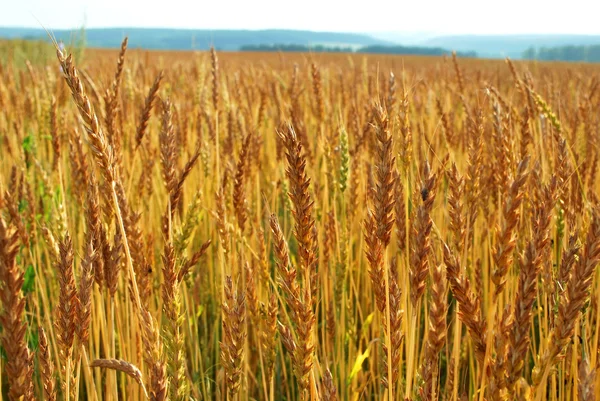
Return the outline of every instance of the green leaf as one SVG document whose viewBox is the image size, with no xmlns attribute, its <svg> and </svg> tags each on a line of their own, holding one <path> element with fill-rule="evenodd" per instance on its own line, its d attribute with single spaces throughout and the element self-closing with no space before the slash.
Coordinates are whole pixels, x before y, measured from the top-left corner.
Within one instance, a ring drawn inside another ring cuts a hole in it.
<svg viewBox="0 0 600 401">
<path fill-rule="evenodd" d="M 196 318 L 201 318 L 199 317 L 203 314 L 204 310 L 204 306 L 199 304 L 198 309 L 196 313 Z"/>
<path fill-rule="evenodd" d="M 362 335 L 365 335 L 370 325 L 373 321 L 374 316 L 374 312 L 370 314 L 369 314 L 362 324 Z"/>
<path fill-rule="evenodd" d="M 25 152 L 31 152 L 33 147 L 33 137 L 30 133 L 29 135 L 25 136 L 22 143 L 22 147 Z"/>
<path fill-rule="evenodd" d="M 21 213 L 27 209 L 28 204 L 27 200 L 23 199 L 21 199 L 18 204 L 18 212 Z"/>
<path fill-rule="evenodd" d="M 24 277 L 24 282 L 22 287 L 22 291 L 26 294 L 33 292 L 34 288 L 35 280 L 35 270 L 33 266 L 32 265 L 28 265 L 25 272 Z"/>
<path fill-rule="evenodd" d="M 365 352 L 358 355 L 354 363 L 351 371 L 350 374 L 347 379 L 347 386 L 350 386 L 352 381 L 357 374 L 361 370 L 363 362 L 369 357 L 370 351 L 370 344 L 369 346 Z"/>
<path fill-rule="evenodd" d="M 34 350 L 38 349 L 39 343 L 39 338 L 38 331 L 36 330 L 28 330 L 26 337 L 29 349 Z"/>
</svg>

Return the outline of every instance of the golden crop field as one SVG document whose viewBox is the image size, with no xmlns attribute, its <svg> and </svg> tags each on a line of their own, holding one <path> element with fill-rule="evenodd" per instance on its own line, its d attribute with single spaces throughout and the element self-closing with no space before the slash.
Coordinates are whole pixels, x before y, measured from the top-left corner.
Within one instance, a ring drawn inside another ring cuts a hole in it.
<svg viewBox="0 0 600 401">
<path fill-rule="evenodd" d="M 479 400 L 595 400 L 600 394 L 600 201 L 598 197 L 600 68 L 592 65 L 516 63 L 505 61 L 329 54 L 176 53 L 127 50 L 125 42 L 120 52 L 88 49 L 77 64 L 67 51 L 46 62 L 0 64 L 0 255 L 1 399 L 16 400 Z"/>
</svg>

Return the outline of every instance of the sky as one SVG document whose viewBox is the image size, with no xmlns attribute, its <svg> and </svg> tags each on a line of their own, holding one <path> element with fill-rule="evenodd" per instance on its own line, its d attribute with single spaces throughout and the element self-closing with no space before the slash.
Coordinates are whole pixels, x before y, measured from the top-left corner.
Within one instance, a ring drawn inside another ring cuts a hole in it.
<svg viewBox="0 0 600 401">
<path fill-rule="evenodd" d="M 525 34 L 529 33 L 550 34 L 600 34 L 598 19 L 600 12 L 600 2 L 595 0 L 505 0 L 501 1 L 475 0 L 365 0 L 361 1 L 345 0 L 160 0 L 0 0 L 0 26 L 25 27 L 40 27 L 40 23 L 47 28 L 58 29 L 80 27 L 83 23 L 87 28 L 106 27 L 159 27 L 205 29 L 295 29 L 322 31 L 370 33 L 377 32 L 393 32 L 439 34 Z"/>
</svg>

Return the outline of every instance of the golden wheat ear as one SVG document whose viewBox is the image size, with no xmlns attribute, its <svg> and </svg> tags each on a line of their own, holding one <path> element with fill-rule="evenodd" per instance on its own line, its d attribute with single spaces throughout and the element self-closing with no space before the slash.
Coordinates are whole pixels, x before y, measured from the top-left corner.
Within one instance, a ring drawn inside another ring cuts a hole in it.
<svg viewBox="0 0 600 401">
<path fill-rule="evenodd" d="M 0 300 L 3 308 L 0 317 L 0 323 L 3 329 L 0 340 L 7 357 L 4 369 L 8 384 L 8 395 L 10 399 L 34 400 L 33 367 L 33 356 L 27 345 L 26 338 L 27 322 L 25 318 L 25 309 L 26 303 L 21 291 L 24 280 L 24 272 L 17 263 L 17 256 L 19 252 L 18 237 L 18 230 L 0 217 Z"/>
<path fill-rule="evenodd" d="M 110 369 L 118 371 L 124 373 L 128 376 L 132 378 L 139 384 L 143 391 L 146 398 L 149 398 L 148 393 L 144 384 L 143 379 L 142 372 L 134 365 L 128 362 L 120 360 L 110 359 L 98 359 L 91 362 L 89 366 L 93 368 L 97 368 Z"/>
<path fill-rule="evenodd" d="M 42 327 L 39 327 L 38 332 L 39 343 L 38 356 L 43 384 L 44 399 L 48 401 L 56 401 L 56 394 L 54 368 L 54 362 L 51 356 L 47 337 L 45 331 Z"/>
</svg>

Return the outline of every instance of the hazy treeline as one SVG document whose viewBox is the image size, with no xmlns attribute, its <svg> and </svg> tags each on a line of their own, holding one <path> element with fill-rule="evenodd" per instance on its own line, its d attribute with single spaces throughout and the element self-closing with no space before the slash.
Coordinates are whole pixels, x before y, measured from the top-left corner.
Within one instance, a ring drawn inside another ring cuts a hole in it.
<svg viewBox="0 0 600 401">
<path fill-rule="evenodd" d="M 388 54 L 423 55 L 435 56 L 446 55 L 453 53 L 449 50 L 437 47 L 401 46 L 370 45 L 356 48 L 350 47 L 328 46 L 321 45 L 309 46 L 297 44 L 281 44 L 269 45 L 263 44 L 261 45 L 245 45 L 240 47 L 241 51 L 278 52 L 329 52 L 354 53 Z M 463 57 L 477 57 L 477 52 L 458 52 L 457 55 Z"/>
<path fill-rule="evenodd" d="M 570 46 L 552 47 L 542 47 L 538 49 L 532 47 L 523 52 L 522 58 L 527 59 L 549 61 L 570 61 L 593 62 L 600 62 L 600 44 L 598 45 L 578 46 L 568 45 Z"/>
</svg>

